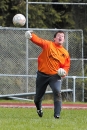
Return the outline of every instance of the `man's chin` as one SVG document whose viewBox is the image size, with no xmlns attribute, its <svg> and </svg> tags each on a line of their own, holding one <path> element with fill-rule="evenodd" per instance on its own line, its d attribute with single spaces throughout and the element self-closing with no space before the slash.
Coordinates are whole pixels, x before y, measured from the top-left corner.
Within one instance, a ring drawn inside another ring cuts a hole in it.
<svg viewBox="0 0 87 130">
<path fill-rule="evenodd" d="M 64 44 L 60 42 L 57 44 L 61 45 Z"/>
</svg>

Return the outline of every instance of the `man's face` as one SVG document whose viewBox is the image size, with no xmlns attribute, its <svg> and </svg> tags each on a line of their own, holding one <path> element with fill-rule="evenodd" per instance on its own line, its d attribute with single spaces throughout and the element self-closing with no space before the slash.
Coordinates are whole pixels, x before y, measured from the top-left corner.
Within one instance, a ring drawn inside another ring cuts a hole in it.
<svg viewBox="0 0 87 130">
<path fill-rule="evenodd" d="M 64 33 L 57 33 L 56 37 L 54 38 L 54 42 L 57 44 L 62 45 L 64 42 L 65 38 Z"/>
</svg>

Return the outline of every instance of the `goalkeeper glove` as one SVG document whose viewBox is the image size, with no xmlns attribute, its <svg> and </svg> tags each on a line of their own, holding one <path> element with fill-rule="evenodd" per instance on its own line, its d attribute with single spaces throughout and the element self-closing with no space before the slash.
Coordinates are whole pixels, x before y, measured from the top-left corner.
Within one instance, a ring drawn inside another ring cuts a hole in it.
<svg viewBox="0 0 87 130">
<path fill-rule="evenodd" d="M 33 31 L 27 31 L 25 32 L 25 36 L 27 39 L 31 39 L 32 37 L 32 33 L 31 32 Z"/>
<path fill-rule="evenodd" d="M 62 76 L 66 76 L 66 71 L 64 69 L 60 68 L 57 70 L 59 76 L 64 77 Z"/>
</svg>

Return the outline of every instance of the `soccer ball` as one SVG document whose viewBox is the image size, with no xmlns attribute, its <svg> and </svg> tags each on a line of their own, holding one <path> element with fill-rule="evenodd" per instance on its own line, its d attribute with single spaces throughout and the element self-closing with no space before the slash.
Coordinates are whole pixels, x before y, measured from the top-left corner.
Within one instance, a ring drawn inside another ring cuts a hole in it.
<svg viewBox="0 0 87 130">
<path fill-rule="evenodd" d="M 16 14 L 13 18 L 13 24 L 16 26 L 24 26 L 26 22 L 26 19 L 24 15 L 22 14 Z"/>
</svg>

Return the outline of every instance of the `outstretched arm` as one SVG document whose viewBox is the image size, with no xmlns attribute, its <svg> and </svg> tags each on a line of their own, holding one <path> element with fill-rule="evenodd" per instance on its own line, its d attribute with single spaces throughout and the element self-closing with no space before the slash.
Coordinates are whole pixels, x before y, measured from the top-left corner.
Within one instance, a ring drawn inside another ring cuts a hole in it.
<svg viewBox="0 0 87 130">
<path fill-rule="evenodd" d="M 37 35 L 30 31 L 26 31 L 25 33 L 25 37 L 29 39 L 34 43 L 39 46 L 43 48 L 45 46 L 50 43 L 49 42 L 49 41 L 41 38 L 37 36 Z"/>
</svg>

